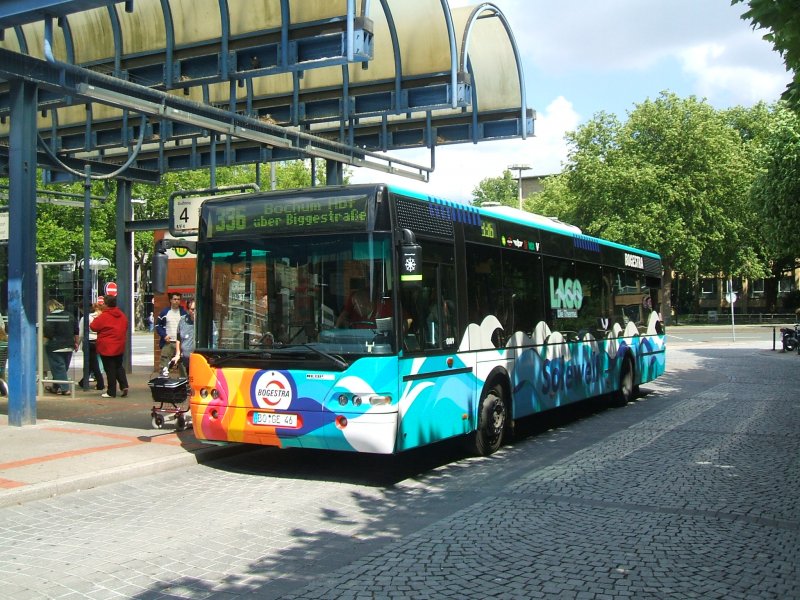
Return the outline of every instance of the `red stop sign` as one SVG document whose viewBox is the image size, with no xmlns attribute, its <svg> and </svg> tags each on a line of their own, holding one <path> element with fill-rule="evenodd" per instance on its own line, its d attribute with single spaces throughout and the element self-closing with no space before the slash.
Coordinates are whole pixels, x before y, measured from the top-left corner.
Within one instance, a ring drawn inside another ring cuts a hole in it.
<svg viewBox="0 0 800 600">
<path fill-rule="evenodd" d="M 116 296 L 117 294 L 117 290 L 118 290 L 116 282 L 107 282 L 105 285 L 105 294 L 108 295 Z"/>
</svg>

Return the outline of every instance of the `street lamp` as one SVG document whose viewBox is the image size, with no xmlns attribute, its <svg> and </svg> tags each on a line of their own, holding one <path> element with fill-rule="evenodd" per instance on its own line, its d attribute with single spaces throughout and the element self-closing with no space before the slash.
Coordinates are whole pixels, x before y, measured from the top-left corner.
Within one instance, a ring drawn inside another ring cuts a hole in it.
<svg viewBox="0 0 800 600">
<path fill-rule="evenodd" d="M 89 265 L 91 281 L 91 302 L 93 303 L 97 301 L 98 271 L 106 270 L 110 267 L 111 263 L 108 259 L 101 257 L 99 258 L 91 258 L 89 261 Z M 78 263 L 78 269 L 84 269 L 84 259 L 81 259 Z M 84 270 L 84 277 L 86 276 Z"/>
<path fill-rule="evenodd" d="M 513 164 L 508 167 L 509 170 L 518 172 L 518 199 L 519 209 L 522 210 L 522 184 L 521 175 L 522 171 L 530 169 L 530 165 L 524 164 Z"/>
</svg>

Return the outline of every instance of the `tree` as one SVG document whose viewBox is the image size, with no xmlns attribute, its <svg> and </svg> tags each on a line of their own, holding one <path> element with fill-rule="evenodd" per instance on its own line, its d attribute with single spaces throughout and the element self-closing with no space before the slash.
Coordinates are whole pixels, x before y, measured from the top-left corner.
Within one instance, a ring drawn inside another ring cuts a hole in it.
<svg viewBox="0 0 800 600">
<path fill-rule="evenodd" d="M 755 205 L 764 224 L 763 235 L 772 246 L 776 254 L 786 254 L 800 258 L 800 211 L 797 204 L 800 199 L 800 116 L 782 106 L 778 106 L 771 121 L 762 158 L 762 169 L 753 187 L 753 197 Z"/>
<path fill-rule="evenodd" d="M 744 245 L 747 231 L 741 221 L 747 210 L 753 168 L 739 132 L 708 104 L 693 97 L 683 99 L 665 91 L 655 100 L 648 100 L 636 106 L 624 124 L 614 116 L 602 112 L 566 138 L 571 145 L 565 175 L 569 192 L 574 199 L 573 222 L 590 234 L 655 251 L 662 256 L 665 275 L 661 310 L 667 320 L 671 314 L 671 284 L 674 271 L 696 275 L 701 272 L 730 274 L 747 276 L 763 272 L 763 267 Z"/>
<path fill-rule="evenodd" d="M 800 195 L 800 115 L 783 105 L 778 105 L 773 113 L 761 158 L 761 170 L 752 188 L 752 209 L 761 222 L 760 232 L 772 269 L 773 276 L 779 277 L 784 271 L 797 268 L 800 255 L 800 211 L 797 206 Z"/>
<path fill-rule="evenodd" d="M 497 202 L 503 205 L 518 207 L 518 182 L 512 176 L 510 170 L 505 170 L 501 177 L 483 179 L 473 190 L 473 205 L 480 206 L 487 202 Z"/>
<path fill-rule="evenodd" d="M 800 9 L 797 0 L 746 0 L 749 9 L 740 18 L 752 21 L 754 28 L 762 28 L 770 30 L 762 38 L 773 44 L 774 49 L 781 54 L 787 69 L 794 73 L 793 78 L 783 95 L 783 99 L 796 111 L 800 111 Z M 745 0 L 732 0 L 731 4 L 744 3 Z"/>
<path fill-rule="evenodd" d="M 558 218 L 562 222 L 572 224 L 576 222 L 577 199 L 570 193 L 569 182 L 566 172 L 547 177 L 542 180 L 542 190 L 526 199 L 524 203 L 524 210 L 545 216 Z"/>
</svg>

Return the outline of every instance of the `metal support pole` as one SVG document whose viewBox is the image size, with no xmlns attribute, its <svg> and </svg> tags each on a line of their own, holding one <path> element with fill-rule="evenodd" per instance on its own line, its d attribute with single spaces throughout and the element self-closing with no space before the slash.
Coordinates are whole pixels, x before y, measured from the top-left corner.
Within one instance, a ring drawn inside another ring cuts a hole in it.
<svg viewBox="0 0 800 600">
<path fill-rule="evenodd" d="M 36 85 L 20 80 L 11 80 L 9 97 L 11 109 L 9 140 L 9 219 L 8 286 L 9 372 L 16 375 L 8 378 L 8 424 L 14 426 L 36 424 L 36 368 L 37 351 L 36 336 L 36 166 L 37 113 L 38 91 Z"/>
<path fill-rule="evenodd" d="M 84 217 L 82 288 L 83 332 L 82 346 L 83 356 L 83 390 L 89 390 L 90 363 L 89 358 L 90 347 L 89 340 L 89 318 L 91 310 L 93 275 L 94 271 L 90 268 L 91 260 L 90 231 L 91 223 L 91 189 L 92 185 L 90 165 L 85 165 L 84 174 Z"/>
<path fill-rule="evenodd" d="M 733 290 L 732 282 L 732 278 L 729 278 L 728 282 L 729 290 L 729 299 L 731 311 L 732 336 L 734 343 L 736 340 L 735 329 L 734 306 L 736 299 L 736 295 Z"/>
<path fill-rule="evenodd" d="M 125 230 L 125 223 L 132 220 L 133 213 L 131 200 L 132 194 L 132 182 L 120 178 L 117 182 L 116 212 L 117 214 L 115 263 L 117 274 L 118 291 L 117 295 L 118 307 L 128 318 L 129 326 L 126 337 L 125 355 L 123 361 L 126 372 L 131 374 L 132 370 L 131 348 L 132 340 L 132 330 L 135 325 L 133 306 L 133 264 L 134 232 Z"/>
<path fill-rule="evenodd" d="M 330 160 L 326 160 L 326 185 L 342 185 L 343 181 L 343 164 L 340 162 Z"/>
<path fill-rule="evenodd" d="M 44 306 L 43 274 L 44 264 L 38 262 L 36 266 L 37 288 L 37 322 L 39 325 L 37 328 L 37 342 L 36 346 L 37 350 L 37 373 L 38 387 L 37 391 L 38 395 L 44 395 L 44 372 L 43 349 Z"/>
<path fill-rule="evenodd" d="M 522 182 L 521 175 L 522 171 L 530 169 L 530 166 L 526 164 L 514 164 L 509 166 L 509 170 L 516 170 L 518 174 L 518 184 L 517 188 L 518 196 L 518 206 L 519 210 L 523 210 L 522 197 Z"/>
</svg>

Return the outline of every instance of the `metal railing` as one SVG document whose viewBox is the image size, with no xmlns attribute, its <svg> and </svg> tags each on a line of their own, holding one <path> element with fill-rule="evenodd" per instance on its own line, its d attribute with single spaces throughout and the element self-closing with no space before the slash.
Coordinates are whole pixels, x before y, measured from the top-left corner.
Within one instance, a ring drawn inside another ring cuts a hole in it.
<svg viewBox="0 0 800 600">
<path fill-rule="evenodd" d="M 747 314 L 735 313 L 734 317 L 736 324 L 766 324 L 770 325 L 775 324 L 785 324 L 798 322 L 800 316 L 795 313 L 751 313 Z M 681 314 L 673 317 L 672 324 L 677 325 L 691 325 L 706 324 L 713 325 L 715 324 L 726 325 L 730 324 L 731 317 L 730 312 L 724 311 L 708 311 L 707 313 L 691 314 Z"/>
</svg>

